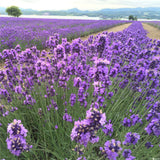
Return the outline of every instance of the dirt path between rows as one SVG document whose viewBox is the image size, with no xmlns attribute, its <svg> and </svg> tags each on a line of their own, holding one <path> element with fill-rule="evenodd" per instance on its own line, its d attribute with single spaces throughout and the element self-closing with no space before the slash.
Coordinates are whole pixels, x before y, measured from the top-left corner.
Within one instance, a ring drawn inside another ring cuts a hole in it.
<svg viewBox="0 0 160 160">
<path fill-rule="evenodd" d="M 105 31 L 112 32 L 116 32 L 121 31 L 127 28 L 132 24 L 130 23 L 126 23 L 128 24 L 123 24 L 118 26 L 112 27 L 108 29 L 104 30 Z M 83 41 L 88 39 L 90 35 L 83 37 L 79 37 L 82 39 L 80 40 L 84 40 Z M 99 32 L 91 34 L 92 35 L 95 37 L 96 36 L 100 33 L 104 32 L 102 31 Z"/>
<path fill-rule="evenodd" d="M 155 39 L 160 39 L 160 30 L 157 28 L 145 23 L 142 23 L 144 29 L 148 32 L 147 35 L 148 37 L 154 40 Z"/>
</svg>

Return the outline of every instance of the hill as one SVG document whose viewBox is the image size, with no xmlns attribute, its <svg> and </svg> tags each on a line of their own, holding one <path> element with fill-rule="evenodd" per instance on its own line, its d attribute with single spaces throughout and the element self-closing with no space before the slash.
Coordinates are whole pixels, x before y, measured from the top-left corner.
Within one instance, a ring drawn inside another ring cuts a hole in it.
<svg viewBox="0 0 160 160">
<path fill-rule="evenodd" d="M 62 10 L 58 11 L 48 10 L 39 11 L 31 9 L 21 9 L 23 15 L 51 15 L 68 16 L 83 16 L 85 15 L 91 17 L 100 17 L 103 19 L 113 19 L 128 18 L 129 15 L 133 15 L 138 17 L 138 19 L 160 19 L 160 8 L 156 7 L 158 8 L 148 7 L 150 8 L 128 8 L 110 9 L 108 8 L 95 11 L 91 11 L 87 10 L 83 11 L 76 8 L 74 8 L 67 10 Z M 0 8 L 0 14 L 6 14 L 5 12 L 5 8 L 1 7 Z"/>
</svg>

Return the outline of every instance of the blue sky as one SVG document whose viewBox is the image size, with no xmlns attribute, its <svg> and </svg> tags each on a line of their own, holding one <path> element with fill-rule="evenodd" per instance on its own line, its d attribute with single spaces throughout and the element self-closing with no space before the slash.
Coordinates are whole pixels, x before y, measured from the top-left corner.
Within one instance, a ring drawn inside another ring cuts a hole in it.
<svg viewBox="0 0 160 160">
<path fill-rule="evenodd" d="M 21 8 L 29 8 L 39 10 L 65 10 L 73 8 L 77 8 L 83 10 L 97 10 L 105 8 L 126 8 L 145 7 L 160 7 L 160 0 L 0 0 L 0 7 L 7 7 L 13 5 L 17 6 Z"/>
</svg>

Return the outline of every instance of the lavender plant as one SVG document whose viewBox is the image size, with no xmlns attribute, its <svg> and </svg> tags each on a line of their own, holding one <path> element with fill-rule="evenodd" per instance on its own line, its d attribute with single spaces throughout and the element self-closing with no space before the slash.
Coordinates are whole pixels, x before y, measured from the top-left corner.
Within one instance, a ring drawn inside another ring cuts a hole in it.
<svg viewBox="0 0 160 160">
<path fill-rule="evenodd" d="M 153 41 L 146 36 L 146 32 L 143 28 L 141 22 L 135 22 L 130 26 L 121 32 L 111 33 L 104 32 L 95 37 L 91 36 L 85 42 L 78 38 L 69 43 L 66 38 L 60 43 L 59 35 L 55 34 L 48 39 L 46 43 L 50 50 L 40 52 L 36 47 L 28 48 L 24 51 L 18 46 L 14 49 L 5 51 L 6 61 L 5 60 L 6 68 L 0 72 L 0 81 L 1 85 L 0 92 L 1 103 L 0 108 L 0 141 L 1 159 L 20 159 L 46 159 L 70 160 L 81 159 L 94 160 L 109 159 L 113 160 L 120 159 L 138 159 L 159 158 L 160 137 L 160 104 L 159 100 L 160 94 L 160 85 L 159 81 L 160 71 L 160 62 L 159 58 L 160 50 L 158 40 Z M 12 152 L 12 145 L 16 144 L 24 149 Z M 14 137 L 13 141 L 9 138 L 7 139 L 6 131 Z M 26 141 L 33 146 L 27 145 L 29 152 L 23 152 L 26 148 Z M 14 119 L 15 123 L 8 126 Z"/>
</svg>

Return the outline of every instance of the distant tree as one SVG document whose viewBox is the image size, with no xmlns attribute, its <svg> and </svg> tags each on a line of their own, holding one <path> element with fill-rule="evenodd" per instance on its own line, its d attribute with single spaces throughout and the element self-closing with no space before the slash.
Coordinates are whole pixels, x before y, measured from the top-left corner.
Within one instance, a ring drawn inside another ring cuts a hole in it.
<svg viewBox="0 0 160 160">
<path fill-rule="evenodd" d="M 22 13 L 20 9 L 16 6 L 10 6 L 12 7 L 8 7 L 6 10 L 6 12 L 9 13 L 7 14 L 15 17 L 19 17 Z"/>
<path fill-rule="evenodd" d="M 128 19 L 130 20 L 134 20 L 134 16 L 132 15 L 130 15 Z"/>
<path fill-rule="evenodd" d="M 135 22 L 136 21 L 138 20 L 136 15 L 134 18 Z"/>
</svg>

